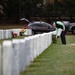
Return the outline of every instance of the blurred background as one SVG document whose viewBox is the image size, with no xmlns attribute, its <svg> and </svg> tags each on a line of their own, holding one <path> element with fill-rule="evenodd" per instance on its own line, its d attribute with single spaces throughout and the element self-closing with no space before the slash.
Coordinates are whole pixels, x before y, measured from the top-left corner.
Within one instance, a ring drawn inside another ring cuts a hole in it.
<svg viewBox="0 0 75 75">
<path fill-rule="evenodd" d="M 68 21 L 73 22 L 75 19 L 75 0 L 0 0 L 0 24 L 4 24 L 11 23 L 18 24 L 20 23 L 20 19 L 25 17 L 27 19 L 31 21 L 38 20 L 42 20 L 50 23 L 51 21 L 56 19 L 57 20 L 61 20 L 59 19 L 66 20 L 70 20 Z"/>
</svg>

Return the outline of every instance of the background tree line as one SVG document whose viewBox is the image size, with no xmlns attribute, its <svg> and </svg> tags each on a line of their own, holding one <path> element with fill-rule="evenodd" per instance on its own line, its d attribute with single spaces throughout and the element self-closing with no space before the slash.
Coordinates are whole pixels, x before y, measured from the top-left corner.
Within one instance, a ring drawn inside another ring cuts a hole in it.
<svg viewBox="0 0 75 75">
<path fill-rule="evenodd" d="M 43 2 L 43 0 L 0 0 L 0 23 L 13 22 L 18 23 L 20 19 L 20 18 L 24 17 L 28 19 L 31 17 L 46 17 L 44 18 L 48 17 L 46 18 L 50 17 L 48 18 L 55 17 L 53 18 L 58 17 L 60 19 L 62 17 L 70 17 L 71 19 L 72 20 L 75 16 L 75 0 L 63 0 L 62 2 L 57 0 L 56 0 L 53 2 L 52 3 L 48 2 L 44 5 Z"/>
</svg>

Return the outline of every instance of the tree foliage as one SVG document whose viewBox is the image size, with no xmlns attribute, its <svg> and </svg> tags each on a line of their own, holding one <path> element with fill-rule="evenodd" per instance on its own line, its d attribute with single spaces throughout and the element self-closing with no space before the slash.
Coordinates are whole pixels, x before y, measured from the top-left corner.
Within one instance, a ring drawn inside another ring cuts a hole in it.
<svg viewBox="0 0 75 75">
<path fill-rule="evenodd" d="M 0 19 L 2 20 L 3 18 L 4 21 L 9 20 L 13 20 L 17 22 L 18 22 L 20 18 L 25 17 L 25 18 L 34 17 L 53 17 L 51 16 L 55 17 L 66 16 L 72 17 L 75 16 L 75 0 L 64 0 L 61 2 L 57 0 L 54 1 L 54 3 L 48 3 L 45 5 L 43 4 L 43 0 L 14 0 L 16 1 L 12 0 L 0 0 Z"/>
</svg>

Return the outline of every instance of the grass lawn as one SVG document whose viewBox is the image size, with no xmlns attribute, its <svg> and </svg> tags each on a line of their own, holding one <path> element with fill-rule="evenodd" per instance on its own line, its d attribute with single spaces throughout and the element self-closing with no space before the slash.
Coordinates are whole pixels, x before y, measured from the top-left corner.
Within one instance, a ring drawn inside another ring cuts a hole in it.
<svg viewBox="0 0 75 75">
<path fill-rule="evenodd" d="M 35 59 L 33 63 L 31 63 L 31 64 L 28 68 L 27 67 L 25 71 L 20 74 L 21 75 L 75 75 L 75 36 L 71 35 L 67 35 L 66 37 L 67 45 L 62 45 L 61 42 L 60 37 L 55 45 L 55 43 L 52 43 L 40 56 Z"/>
</svg>

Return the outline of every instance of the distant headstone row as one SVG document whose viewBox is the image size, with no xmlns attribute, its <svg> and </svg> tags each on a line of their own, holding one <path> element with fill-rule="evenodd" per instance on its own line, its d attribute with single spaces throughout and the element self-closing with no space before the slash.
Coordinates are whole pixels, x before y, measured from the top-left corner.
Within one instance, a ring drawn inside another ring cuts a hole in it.
<svg viewBox="0 0 75 75">
<path fill-rule="evenodd" d="M 5 39 L 12 38 L 12 32 L 15 33 L 19 34 L 17 35 L 19 36 L 21 29 L 7 29 L 5 30 L 0 30 L 0 39 Z M 24 33 L 24 35 L 32 35 L 32 31 L 30 29 L 26 29 Z"/>
</svg>

